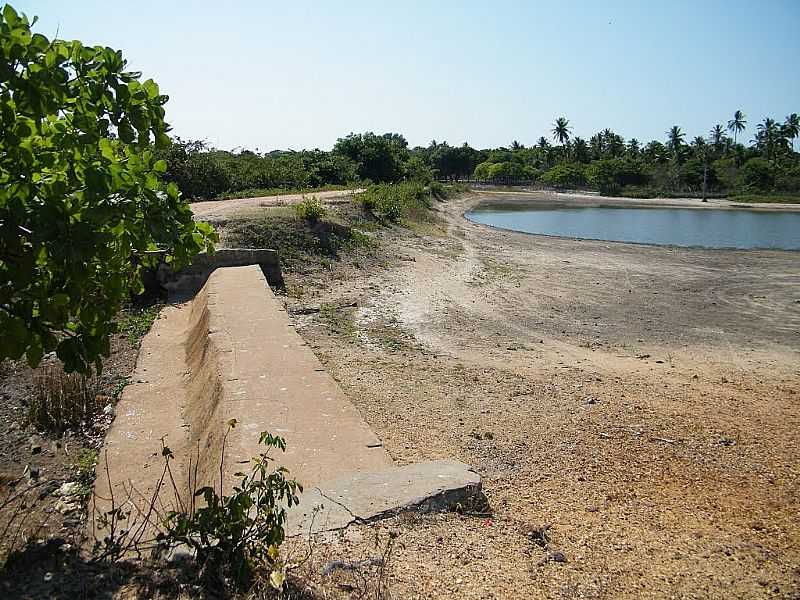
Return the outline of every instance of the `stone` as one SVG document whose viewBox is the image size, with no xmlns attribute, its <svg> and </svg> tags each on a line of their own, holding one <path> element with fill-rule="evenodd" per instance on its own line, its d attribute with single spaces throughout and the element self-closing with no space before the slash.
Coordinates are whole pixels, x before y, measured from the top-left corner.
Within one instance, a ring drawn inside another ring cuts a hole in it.
<svg viewBox="0 0 800 600">
<path fill-rule="evenodd" d="M 424 512 L 441 512 L 467 505 L 481 492 L 481 478 L 470 466 L 455 460 L 446 459 L 414 464 L 368 473 L 357 473 L 334 480 L 305 491 L 298 506 L 289 510 L 287 531 L 289 535 L 297 535 L 342 529 L 353 523 L 370 522 L 393 516 L 405 511 Z"/>
<path fill-rule="evenodd" d="M 25 469 L 25 473 L 27 474 L 30 481 L 34 481 L 39 479 L 40 475 L 40 467 L 33 465 L 28 465 Z"/>
<path fill-rule="evenodd" d="M 103 411 L 104 415 L 108 416 L 113 418 L 115 414 L 115 409 L 113 404 L 109 403 L 104 407 Z"/>
<path fill-rule="evenodd" d="M 81 506 L 80 502 L 70 501 L 66 501 L 62 499 L 57 502 L 55 506 L 55 509 L 62 514 L 66 515 L 79 510 Z"/>
<path fill-rule="evenodd" d="M 80 495 L 82 491 L 80 482 L 76 482 L 66 482 L 59 487 L 58 491 L 58 495 L 62 497 L 71 497 Z"/>
</svg>

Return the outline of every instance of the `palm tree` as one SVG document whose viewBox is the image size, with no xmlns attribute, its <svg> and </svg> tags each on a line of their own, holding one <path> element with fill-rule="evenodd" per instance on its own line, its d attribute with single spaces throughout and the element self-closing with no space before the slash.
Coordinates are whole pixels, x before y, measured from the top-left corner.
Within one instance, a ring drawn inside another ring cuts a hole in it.
<svg viewBox="0 0 800 600">
<path fill-rule="evenodd" d="M 747 122 L 744 113 L 740 110 L 736 110 L 734 114 L 733 119 L 729 120 L 727 126 L 728 130 L 732 132 L 734 136 L 734 144 L 736 144 L 737 134 L 745 129 Z"/>
<path fill-rule="evenodd" d="M 569 126 L 569 121 L 563 117 L 556 118 L 552 132 L 554 140 L 558 141 L 563 146 L 570 138 L 571 129 Z"/>
<path fill-rule="evenodd" d="M 800 118 L 797 113 L 793 113 L 786 117 L 783 127 L 786 137 L 791 140 L 792 151 L 794 151 L 794 139 L 800 135 Z"/>
<path fill-rule="evenodd" d="M 511 147 L 511 150 L 514 151 L 524 148 L 524 146 L 520 144 L 517 140 L 513 140 Z"/>
<path fill-rule="evenodd" d="M 781 143 L 782 138 L 781 129 L 776 121 L 771 118 L 765 118 L 763 122 L 758 124 L 756 136 L 754 140 L 758 148 L 764 151 L 768 159 L 774 156 L 775 147 Z"/>
<path fill-rule="evenodd" d="M 634 157 L 638 156 L 641 150 L 639 141 L 635 138 L 631 138 L 627 145 L 627 153 Z"/>
<path fill-rule="evenodd" d="M 573 140 L 573 151 L 574 159 L 580 162 L 586 163 L 590 162 L 590 156 L 589 147 L 586 141 L 580 137 L 575 137 Z"/>
<path fill-rule="evenodd" d="M 667 133 L 668 138 L 667 147 L 675 153 L 677 153 L 684 140 L 685 134 L 682 132 L 680 127 L 674 124 Z"/>
<path fill-rule="evenodd" d="M 721 124 L 716 124 L 710 131 L 710 140 L 714 147 L 717 152 L 723 146 L 725 139 L 725 130 Z"/>
</svg>

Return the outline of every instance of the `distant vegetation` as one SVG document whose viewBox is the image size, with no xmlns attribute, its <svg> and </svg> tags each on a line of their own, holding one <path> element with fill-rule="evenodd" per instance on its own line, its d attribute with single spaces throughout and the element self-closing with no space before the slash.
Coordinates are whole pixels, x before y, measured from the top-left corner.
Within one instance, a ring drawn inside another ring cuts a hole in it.
<svg viewBox="0 0 800 600">
<path fill-rule="evenodd" d="M 435 180 L 476 180 L 495 183 L 533 183 L 549 187 L 594 189 L 606 194 L 640 197 L 700 195 L 751 195 L 779 194 L 785 196 L 800 193 L 800 155 L 794 151 L 794 142 L 800 132 L 800 119 L 797 114 L 788 115 L 782 123 L 768 117 L 758 124 L 755 137 L 747 146 L 738 140 L 748 121 L 742 111 L 736 111 L 725 124 L 715 124 L 706 135 L 688 141 L 682 127 L 675 125 L 665 132 L 665 139 L 643 143 L 634 138 L 627 140 L 607 128 L 586 140 L 573 135 L 569 120 L 561 116 L 553 123 L 550 140 L 543 136 L 530 148 L 515 141 L 508 147 L 478 150 L 466 144 L 459 146 L 433 141 L 426 147 L 410 147 L 403 136 L 394 132 L 378 135 L 371 132 L 349 135 L 338 140 L 332 150 L 274 151 L 263 154 L 247 150 L 232 152 L 209 149 L 201 142 L 176 139 L 163 156 L 167 163 L 167 180 L 175 182 L 187 198 L 203 199 L 353 185 L 394 183 L 413 180 L 425 185 Z M 386 218 L 393 219 L 390 206 Z"/>
</svg>

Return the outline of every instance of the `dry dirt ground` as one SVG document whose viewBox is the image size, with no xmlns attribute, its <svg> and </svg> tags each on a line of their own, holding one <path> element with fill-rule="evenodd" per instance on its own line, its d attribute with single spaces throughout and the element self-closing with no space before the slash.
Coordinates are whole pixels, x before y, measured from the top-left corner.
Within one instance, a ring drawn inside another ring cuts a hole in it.
<svg viewBox="0 0 800 600">
<path fill-rule="evenodd" d="M 451 456 L 473 465 L 481 474 L 493 514 L 406 516 L 334 537 L 324 552 L 354 559 L 375 554 L 374 537 L 397 533 L 388 570 L 393 598 L 800 598 L 800 444 L 800 270 L 797 253 L 773 251 L 719 251 L 558 239 L 507 232 L 471 224 L 461 214 L 481 198 L 475 195 L 438 205 L 441 226 L 392 231 L 381 238 L 381 260 L 366 269 L 360 260 L 322 276 L 288 274 L 289 290 L 303 290 L 302 297 L 287 297 L 288 308 L 321 305 L 320 313 L 295 317 L 297 326 L 399 464 Z"/>
</svg>

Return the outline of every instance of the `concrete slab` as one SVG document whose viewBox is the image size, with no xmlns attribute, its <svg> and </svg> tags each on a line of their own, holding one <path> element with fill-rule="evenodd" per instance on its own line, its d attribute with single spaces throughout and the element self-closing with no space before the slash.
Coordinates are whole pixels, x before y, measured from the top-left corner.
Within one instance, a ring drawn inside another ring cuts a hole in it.
<svg viewBox="0 0 800 600">
<path fill-rule="evenodd" d="M 204 288 L 205 298 L 198 294 L 193 310 L 199 328 L 195 335 L 202 338 L 205 331 L 211 347 L 189 349 L 193 377 L 213 368 L 221 385 L 221 392 L 208 425 L 204 424 L 205 416 L 196 417 L 190 406 L 186 412 L 192 437 L 201 442 L 201 448 L 215 448 L 223 431 L 218 427 L 234 417 L 240 424 L 228 435 L 226 460 L 232 474 L 264 448 L 258 445 L 259 432 L 266 431 L 286 438 L 287 452 L 272 453 L 276 462 L 288 468 L 292 476 L 309 488 L 323 481 L 346 474 L 379 470 L 392 465 L 392 460 L 377 437 L 304 341 L 290 324 L 288 316 L 269 288 L 258 266 L 216 269 Z M 214 354 L 213 365 L 204 366 L 210 354 Z M 233 477 L 225 476 L 227 484 L 233 483 Z M 198 388 L 201 399 L 204 392 Z"/>
<path fill-rule="evenodd" d="M 460 505 L 465 506 L 481 492 L 481 478 L 470 466 L 455 460 L 436 460 L 367 473 L 357 473 L 323 483 L 313 488 L 306 489 L 298 506 L 291 509 L 288 514 L 287 535 L 297 535 L 342 529 L 353 523 L 371 522 L 407 511 L 424 512 L 435 512 L 451 510 Z"/>
<path fill-rule="evenodd" d="M 284 466 L 305 488 L 300 505 L 289 510 L 289 533 L 340 529 L 354 522 L 368 522 L 407 510 L 428 512 L 449 509 L 481 492 L 481 478 L 469 466 L 454 460 L 441 460 L 394 468 L 391 456 L 291 324 L 288 315 L 272 293 L 259 265 L 215 269 L 192 302 L 167 307 L 143 341 L 132 384 L 127 386 L 117 407 L 117 417 L 109 432 L 95 487 L 98 514 L 110 509 L 112 492 L 116 506 L 122 503 L 141 518 L 149 514 L 148 505 L 163 467 L 161 442 L 169 446 L 174 456 L 171 483 L 163 489 L 157 507 L 172 507 L 176 492 L 187 502 L 189 490 L 210 484 L 228 494 L 238 479 L 233 473 L 247 469 L 247 464 L 265 448 L 257 443 L 262 430 L 285 437 L 288 451 L 271 453 L 276 465 Z M 226 424 L 236 418 L 237 426 L 228 432 Z M 110 477 L 104 472 L 107 453 Z M 224 443 L 224 466 L 219 467 Z"/>
</svg>

